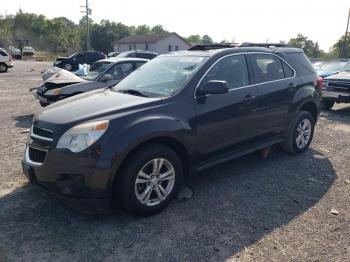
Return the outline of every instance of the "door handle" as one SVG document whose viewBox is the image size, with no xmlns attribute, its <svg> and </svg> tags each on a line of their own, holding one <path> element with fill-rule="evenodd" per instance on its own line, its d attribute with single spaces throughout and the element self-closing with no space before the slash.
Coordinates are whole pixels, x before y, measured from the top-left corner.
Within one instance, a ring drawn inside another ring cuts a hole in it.
<svg viewBox="0 0 350 262">
<path fill-rule="evenodd" d="M 289 83 L 288 88 L 289 91 L 294 91 L 294 89 L 298 86 L 294 83 Z"/>
<path fill-rule="evenodd" d="M 246 95 L 243 101 L 248 104 L 249 104 L 253 103 L 256 98 L 257 97 L 249 94 L 247 95 Z"/>
</svg>

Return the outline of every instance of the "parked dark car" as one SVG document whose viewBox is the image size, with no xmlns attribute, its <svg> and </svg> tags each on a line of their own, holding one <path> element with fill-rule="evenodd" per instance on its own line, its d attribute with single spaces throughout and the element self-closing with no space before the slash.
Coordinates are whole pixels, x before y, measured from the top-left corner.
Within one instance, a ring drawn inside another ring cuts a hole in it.
<svg viewBox="0 0 350 262">
<path fill-rule="evenodd" d="M 125 209 L 133 213 L 149 215 L 162 210 L 173 198 L 184 180 L 194 172 L 276 144 L 281 144 L 286 151 L 295 154 L 303 153 L 310 145 L 318 116 L 321 97 L 321 82 L 309 61 L 301 49 L 285 47 L 279 44 L 272 48 L 254 47 L 259 44 L 245 44 L 241 46 L 227 45 L 213 45 L 195 46 L 191 50 L 162 55 L 146 64 L 112 88 L 94 91 L 60 101 L 45 109 L 34 117 L 29 140 L 26 146 L 23 169 L 29 181 L 57 194 L 70 206 L 87 211 L 105 211 L 115 200 Z"/>
<path fill-rule="evenodd" d="M 322 95 L 323 99 L 322 103 L 324 109 L 329 110 L 333 107 L 335 103 L 350 103 L 350 62 L 348 62 L 342 71 L 338 73 L 328 77 L 324 78 Z"/>
<path fill-rule="evenodd" d="M 140 58 L 149 59 L 149 60 L 153 59 L 158 56 L 158 53 L 147 51 L 131 50 L 133 51 L 128 51 L 122 52 L 115 57 L 117 57 L 121 58 L 126 57 L 131 57 Z"/>
<path fill-rule="evenodd" d="M 107 58 L 105 54 L 101 52 L 97 51 L 90 51 L 86 52 L 82 52 L 76 53 L 68 57 L 61 57 L 57 58 L 53 65 L 57 67 L 65 69 L 69 71 L 74 71 L 78 69 L 79 68 L 79 64 L 88 64 L 90 65 L 99 60 L 105 59 Z"/>
<path fill-rule="evenodd" d="M 109 53 L 108 54 L 108 58 L 115 57 L 120 54 L 120 52 L 114 51 Z"/>
<path fill-rule="evenodd" d="M 52 85 L 52 81 L 45 82 L 42 86 L 37 89 L 35 96 L 43 107 L 63 99 L 86 92 L 116 85 L 120 81 L 132 72 L 150 60 L 145 59 L 131 58 L 109 58 L 93 63 L 87 76 L 83 77 L 81 83 L 58 85 Z"/>
</svg>

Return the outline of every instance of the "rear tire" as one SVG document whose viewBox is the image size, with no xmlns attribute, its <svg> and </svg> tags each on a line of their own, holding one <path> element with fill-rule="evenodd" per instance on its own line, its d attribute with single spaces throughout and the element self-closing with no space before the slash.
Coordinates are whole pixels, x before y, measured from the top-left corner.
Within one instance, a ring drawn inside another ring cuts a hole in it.
<svg viewBox="0 0 350 262">
<path fill-rule="evenodd" d="M 302 153 L 307 150 L 312 140 L 314 132 L 315 121 L 313 117 L 309 112 L 305 111 L 300 111 L 296 116 L 290 128 L 287 139 L 285 141 L 282 145 L 283 149 L 287 152 L 293 154 L 298 154 Z"/>
<path fill-rule="evenodd" d="M 323 100 L 322 103 L 322 108 L 326 110 L 329 110 L 334 106 L 335 102 L 336 101 L 328 100 Z"/>
<path fill-rule="evenodd" d="M 156 144 L 152 144 L 141 148 L 135 152 L 132 156 L 127 158 L 122 170 L 116 186 L 118 201 L 124 209 L 131 213 L 139 215 L 151 215 L 159 212 L 164 209 L 175 196 L 181 184 L 183 173 L 183 168 L 182 163 L 177 153 L 168 147 Z"/>
<path fill-rule="evenodd" d="M 4 63 L 0 63 L 0 73 L 6 73 L 8 70 L 8 66 Z"/>
</svg>

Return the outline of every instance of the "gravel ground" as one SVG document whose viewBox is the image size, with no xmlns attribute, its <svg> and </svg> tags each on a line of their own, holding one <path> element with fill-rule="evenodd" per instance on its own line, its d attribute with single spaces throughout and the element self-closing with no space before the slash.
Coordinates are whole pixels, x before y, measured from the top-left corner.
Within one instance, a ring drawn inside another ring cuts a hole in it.
<svg viewBox="0 0 350 262">
<path fill-rule="evenodd" d="M 0 261 L 193 261 L 350 261 L 350 106 L 338 106 L 332 112 L 322 112 L 310 151 L 298 156 L 290 156 L 275 148 L 267 160 L 261 160 L 257 154 L 252 154 L 199 173 L 191 178 L 190 186 L 195 194 L 190 200 L 172 202 L 168 208 L 158 215 L 146 218 L 135 218 L 118 209 L 107 215 L 86 216 L 69 209 L 42 190 L 27 184 L 22 172 L 20 163 L 33 114 L 39 111 L 40 107 L 28 90 L 40 83 L 40 71 L 52 64 L 44 62 L 16 62 L 15 67 L 6 74 L 0 75 L 0 174 Z M 340 214 L 332 214 L 331 209 L 336 209 Z"/>
</svg>

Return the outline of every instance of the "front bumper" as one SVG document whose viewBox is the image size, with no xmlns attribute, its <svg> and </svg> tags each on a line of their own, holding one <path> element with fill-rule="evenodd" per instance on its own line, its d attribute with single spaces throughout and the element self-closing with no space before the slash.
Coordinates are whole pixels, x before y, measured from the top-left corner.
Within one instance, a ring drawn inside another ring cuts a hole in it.
<svg viewBox="0 0 350 262">
<path fill-rule="evenodd" d="M 12 62 L 6 62 L 6 65 L 9 67 L 7 68 L 12 68 L 14 65 L 15 64 L 11 61 Z"/>
<path fill-rule="evenodd" d="M 340 103 L 350 103 L 350 93 L 346 93 L 330 91 L 322 91 L 322 99 L 327 100 L 331 100 Z"/>
<path fill-rule="evenodd" d="M 30 160 L 29 155 L 29 146 L 26 146 L 25 156 L 22 162 L 23 171 L 30 183 L 35 184 L 55 195 L 67 205 L 83 213 L 104 213 L 110 210 L 110 179 L 111 169 L 107 162 L 94 160 L 93 157 L 77 155 L 67 150 L 49 149 L 42 164 Z"/>
</svg>

